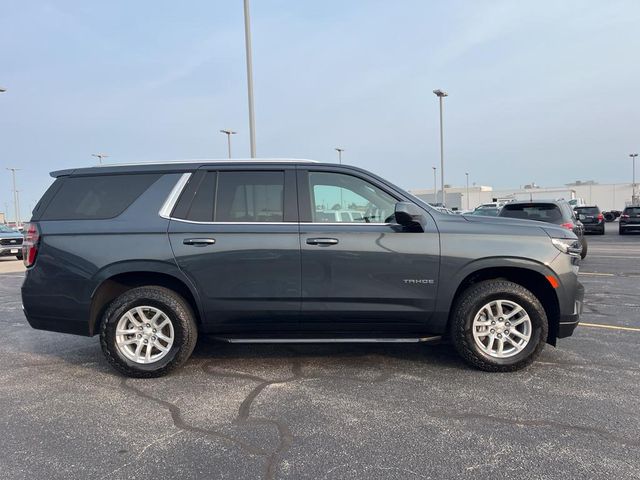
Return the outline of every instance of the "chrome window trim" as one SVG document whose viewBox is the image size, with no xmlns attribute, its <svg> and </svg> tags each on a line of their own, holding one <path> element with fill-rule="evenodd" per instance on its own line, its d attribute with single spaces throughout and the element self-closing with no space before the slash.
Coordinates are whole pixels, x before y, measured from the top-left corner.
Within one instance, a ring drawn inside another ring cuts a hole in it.
<svg viewBox="0 0 640 480">
<path fill-rule="evenodd" d="M 356 226 L 385 226 L 396 225 L 389 223 L 350 223 L 346 222 L 340 223 L 339 222 L 333 223 L 325 223 L 297 222 L 294 221 L 290 222 L 209 222 L 188 220 L 175 217 L 163 217 L 173 221 L 187 223 L 205 225 L 299 225 L 328 226 L 345 226 L 349 225 Z"/>
<path fill-rule="evenodd" d="M 167 219 L 172 220 L 171 213 L 179 197 L 191 176 L 192 174 L 190 171 L 181 175 L 166 199 L 164 203 L 158 213 L 160 217 Z"/>
</svg>

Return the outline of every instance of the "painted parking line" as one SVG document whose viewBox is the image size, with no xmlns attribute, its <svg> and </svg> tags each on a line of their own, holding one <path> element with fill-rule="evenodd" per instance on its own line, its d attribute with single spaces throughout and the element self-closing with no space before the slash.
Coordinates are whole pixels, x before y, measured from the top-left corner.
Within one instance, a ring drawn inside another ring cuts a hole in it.
<svg viewBox="0 0 640 480">
<path fill-rule="evenodd" d="M 627 327 L 611 325 L 601 324 L 589 323 L 581 322 L 580 321 L 579 326 L 583 326 L 595 328 L 599 328 L 616 330 L 627 331 L 640 332 L 640 328 L 632 327 Z"/>
</svg>

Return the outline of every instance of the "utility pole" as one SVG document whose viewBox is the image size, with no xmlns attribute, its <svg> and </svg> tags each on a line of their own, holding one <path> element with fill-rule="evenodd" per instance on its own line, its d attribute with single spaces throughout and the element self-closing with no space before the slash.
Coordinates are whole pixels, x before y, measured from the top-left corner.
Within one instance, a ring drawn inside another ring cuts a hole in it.
<svg viewBox="0 0 640 480">
<path fill-rule="evenodd" d="M 335 148 L 335 149 L 338 153 L 339 164 L 341 165 L 342 163 L 342 153 L 344 150 L 344 148 L 338 147 Z"/>
<path fill-rule="evenodd" d="M 102 162 L 103 158 L 108 158 L 109 156 L 109 155 L 102 153 L 99 153 L 95 154 L 90 155 L 99 159 L 99 164 L 100 164 L 104 163 Z"/>
<path fill-rule="evenodd" d="M 446 198 L 444 182 L 444 154 L 443 131 L 443 98 L 449 95 L 445 92 L 439 89 L 437 89 L 432 92 L 439 98 L 440 129 L 440 141 L 441 173 L 442 203 L 443 208 L 446 204 Z"/>
<path fill-rule="evenodd" d="M 467 172 L 465 172 L 466 178 L 466 185 L 467 209 L 468 210 L 470 209 L 469 202 L 469 173 Z"/>
<path fill-rule="evenodd" d="M 19 170 L 21 170 L 17 168 L 5 168 L 8 170 L 12 172 L 13 191 L 14 205 L 14 219 L 16 226 L 17 228 L 19 224 L 19 218 L 18 201 L 16 185 L 16 177 L 15 172 Z"/>
<path fill-rule="evenodd" d="M 229 129 L 221 129 L 219 132 L 227 135 L 228 151 L 228 158 L 231 159 L 231 135 L 237 134 L 237 132 Z"/>
<path fill-rule="evenodd" d="M 251 39 L 249 0 L 244 0 L 244 15 L 245 37 L 246 58 L 248 97 L 249 121 L 250 145 L 251 158 L 256 158 L 255 130 L 254 99 L 253 92 L 252 50 Z"/>
<path fill-rule="evenodd" d="M 16 228 L 19 228 L 20 224 L 21 226 L 20 213 L 20 204 L 19 195 L 20 191 L 18 190 L 16 190 L 16 194 L 17 210 L 18 213 L 16 214 L 18 215 L 16 223 Z"/>
<path fill-rule="evenodd" d="M 434 204 L 437 203 L 437 189 L 436 170 L 437 170 L 435 166 L 433 166 L 432 169 L 433 169 L 434 185 Z"/>
<path fill-rule="evenodd" d="M 638 153 L 633 153 L 628 155 L 632 158 L 632 204 L 635 206 L 639 204 L 640 204 L 640 202 L 636 193 L 635 169 L 635 162 L 636 158 L 638 155 Z"/>
</svg>

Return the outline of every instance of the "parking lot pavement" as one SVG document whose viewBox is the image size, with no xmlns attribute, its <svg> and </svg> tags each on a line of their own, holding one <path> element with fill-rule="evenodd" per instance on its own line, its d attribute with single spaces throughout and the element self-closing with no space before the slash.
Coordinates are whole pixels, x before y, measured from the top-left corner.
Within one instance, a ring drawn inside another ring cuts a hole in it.
<svg viewBox="0 0 640 480">
<path fill-rule="evenodd" d="M 0 478 L 110 478 L 114 479 L 211 478 L 407 479 L 420 478 L 640 478 L 640 416 L 637 411 L 640 394 L 640 331 L 581 326 L 571 338 L 560 340 L 558 348 L 547 347 L 538 361 L 525 371 L 506 374 L 484 373 L 467 368 L 447 345 L 229 345 L 203 339 L 185 368 L 168 377 L 151 380 L 128 380 L 113 372 L 103 359 L 97 339 L 31 330 L 22 315 L 19 294 L 22 272 L 0 274 L 0 320 L 4 337 L 0 349 Z M 640 328 L 640 235 L 618 237 L 616 224 L 608 224 L 607 236 L 589 236 L 590 251 L 580 270 L 586 290 L 584 323 Z"/>
<path fill-rule="evenodd" d="M 0 274 L 20 272 L 24 272 L 25 268 L 22 260 L 19 260 L 14 257 L 0 257 Z"/>
</svg>

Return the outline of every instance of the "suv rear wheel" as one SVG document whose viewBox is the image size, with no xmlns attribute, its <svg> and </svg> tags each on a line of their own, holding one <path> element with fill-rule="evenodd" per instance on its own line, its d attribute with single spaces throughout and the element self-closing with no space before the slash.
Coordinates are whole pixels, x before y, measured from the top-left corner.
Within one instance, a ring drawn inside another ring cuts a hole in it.
<svg viewBox="0 0 640 480">
<path fill-rule="evenodd" d="M 466 362 L 479 369 L 494 372 L 514 371 L 529 365 L 542 351 L 547 337 L 548 323 L 545 311 L 538 299 L 530 291 L 518 284 L 504 280 L 488 280 L 473 285 L 463 292 L 457 301 L 453 311 L 450 327 L 451 336 L 456 349 Z"/>
<path fill-rule="evenodd" d="M 116 370 L 130 377 L 147 378 L 162 376 L 186 362 L 195 347 L 197 336 L 197 328 L 191 308 L 183 298 L 171 290 L 158 286 L 146 286 L 131 289 L 115 299 L 109 306 L 103 316 L 100 330 L 101 346 L 108 361 Z"/>
</svg>

